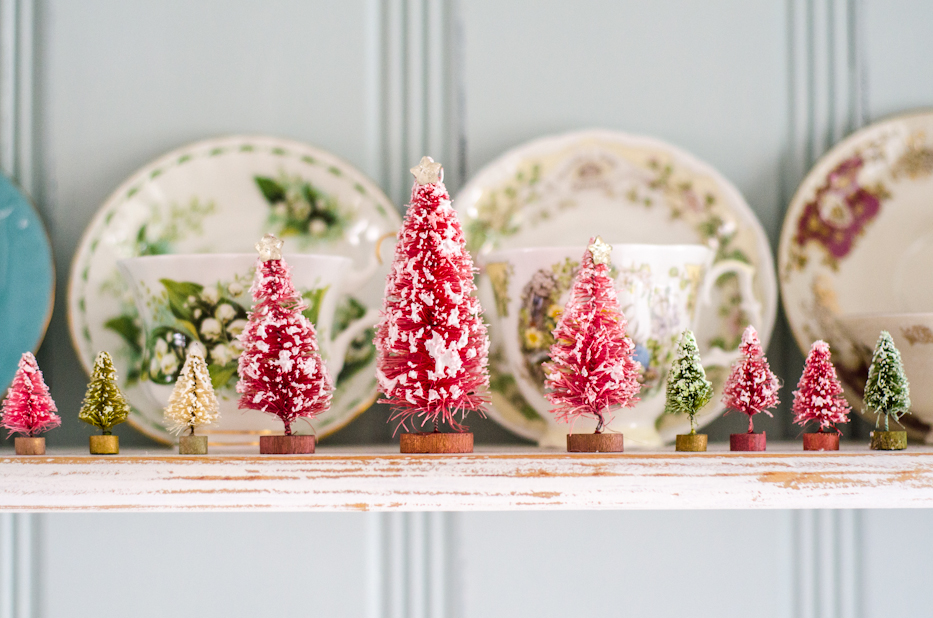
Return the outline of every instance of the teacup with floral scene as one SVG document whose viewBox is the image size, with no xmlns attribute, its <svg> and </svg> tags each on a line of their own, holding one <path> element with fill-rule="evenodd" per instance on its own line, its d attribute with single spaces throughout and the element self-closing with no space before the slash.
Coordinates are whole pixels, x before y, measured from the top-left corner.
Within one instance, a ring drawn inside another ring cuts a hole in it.
<svg viewBox="0 0 933 618">
<path fill-rule="evenodd" d="M 627 446 L 658 446 L 662 441 L 655 424 L 663 412 L 665 382 L 678 338 L 684 329 L 695 329 L 698 306 L 705 302 L 716 279 L 726 273 L 735 273 L 739 278 L 744 302 L 755 324 L 761 324 L 760 309 L 751 293 L 754 270 L 745 263 L 726 260 L 713 265 L 714 251 L 702 245 L 669 245 L 617 244 L 612 246 L 611 271 L 621 308 L 628 320 L 628 333 L 635 343 L 635 357 L 642 366 L 640 401 L 634 408 L 615 411 L 615 419 L 609 429 L 625 432 Z M 562 446 L 571 427 L 557 424 L 549 412 L 551 405 L 545 398 L 543 363 L 550 359 L 549 350 L 553 340 L 552 332 L 565 305 L 585 247 L 581 246 L 514 249 L 493 252 L 484 257 L 483 267 L 491 282 L 496 301 L 494 334 L 501 336 L 506 361 L 523 396 L 547 422 L 547 433 L 538 443 L 547 446 Z M 715 349 L 704 356 L 704 365 L 726 365 L 734 359 L 735 354 Z M 580 418 L 574 425 L 573 432 L 593 431 L 595 422 Z"/>
</svg>

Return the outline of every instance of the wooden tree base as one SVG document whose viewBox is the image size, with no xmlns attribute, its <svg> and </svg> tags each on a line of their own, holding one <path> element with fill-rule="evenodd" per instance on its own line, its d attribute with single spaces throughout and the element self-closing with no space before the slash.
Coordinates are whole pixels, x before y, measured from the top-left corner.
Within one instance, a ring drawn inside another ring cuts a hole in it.
<svg viewBox="0 0 933 618">
<path fill-rule="evenodd" d="M 817 432 L 813 433 L 805 433 L 803 436 L 803 450 L 808 451 L 838 451 L 839 447 L 840 437 L 838 433 L 828 433 Z"/>
<path fill-rule="evenodd" d="M 623 439 L 623 434 L 619 433 L 599 433 L 600 434 L 571 434 L 567 436 L 567 452 L 624 452 Z"/>
<path fill-rule="evenodd" d="M 685 452 L 703 452 L 707 451 L 708 436 L 705 434 L 685 434 L 685 435 L 676 435 L 676 451 Z"/>
<path fill-rule="evenodd" d="M 44 455 L 46 451 L 45 437 L 17 437 L 14 439 L 15 451 L 17 455 Z"/>
<path fill-rule="evenodd" d="M 119 454 L 119 440 L 117 435 L 94 435 L 89 437 L 89 446 L 91 454 Z"/>
<path fill-rule="evenodd" d="M 871 450 L 903 450 L 907 448 L 907 435 L 906 431 L 875 431 L 871 433 Z"/>
<path fill-rule="evenodd" d="M 766 432 L 760 433 L 752 433 L 730 434 L 730 451 L 766 451 Z"/>
<path fill-rule="evenodd" d="M 260 436 L 260 454 L 286 455 L 295 454 L 314 454 L 316 446 L 316 438 L 312 435 L 273 435 L 271 436 Z"/>
<path fill-rule="evenodd" d="M 179 437 L 179 454 L 186 455 L 201 455 L 208 454 L 208 441 L 207 436 L 187 435 Z"/>
<path fill-rule="evenodd" d="M 469 432 L 433 432 L 431 433 L 403 433 L 400 437 L 400 452 L 406 454 L 440 454 L 473 453 L 473 434 Z"/>
</svg>

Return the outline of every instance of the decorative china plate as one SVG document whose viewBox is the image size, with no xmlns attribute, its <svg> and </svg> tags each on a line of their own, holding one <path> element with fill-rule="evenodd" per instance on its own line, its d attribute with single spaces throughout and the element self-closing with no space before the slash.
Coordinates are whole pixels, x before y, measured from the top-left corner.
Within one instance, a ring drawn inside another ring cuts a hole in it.
<svg viewBox="0 0 933 618">
<path fill-rule="evenodd" d="M 836 145 L 816 164 L 799 187 L 790 204 L 783 225 L 778 254 L 784 308 L 797 343 L 806 354 L 813 340 L 823 339 L 830 343 L 836 368 L 846 387 L 846 397 L 856 410 L 861 409 L 861 401 L 871 350 L 864 350 L 837 320 L 843 315 L 882 312 L 933 312 L 933 287 L 929 286 L 933 252 L 933 112 L 925 111 L 893 117 L 865 127 Z M 923 437 L 932 429 L 909 415 L 901 420 L 914 437 Z"/>
<path fill-rule="evenodd" d="M 190 253 L 251 253 L 256 242 L 269 231 L 286 240 L 286 253 L 317 253 L 350 256 L 358 273 L 369 273 L 364 284 L 340 303 L 334 325 L 338 331 L 369 308 L 380 308 L 388 262 L 377 266 L 376 253 L 382 239 L 394 236 L 401 220 L 385 194 L 358 170 L 329 153 L 298 142 L 267 137 L 234 136 L 197 142 L 163 156 L 136 172 L 108 198 L 87 229 L 73 261 L 68 298 L 69 321 L 73 342 L 88 372 L 99 349 L 112 351 L 122 386 L 134 408 L 130 421 L 138 430 L 165 443 L 173 440 L 162 425 L 162 412 L 139 385 L 143 378 L 144 335 L 130 288 L 116 267 L 119 259 L 147 255 Z M 313 422 L 317 436 L 327 435 L 344 425 L 371 404 L 376 397 L 375 354 L 370 330 L 353 341 L 338 379 L 331 409 Z M 243 444 L 262 429 L 225 432 L 222 422 L 216 431 L 210 432 L 212 444 Z"/>
<path fill-rule="evenodd" d="M 22 354 L 27 351 L 35 351 L 41 343 L 52 313 L 55 281 L 54 265 L 49 240 L 39 215 L 24 194 L 4 175 L 0 174 L 0 340 L 3 344 L 0 354 L 0 387 L 4 392 L 12 380 Z"/>
<path fill-rule="evenodd" d="M 616 132 L 591 130 L 544 138 L 516 147 L 482 169 L 461 191 L 453 202 L 463 221 L 468 245 L 481 265 L 485 254 L 497 249 L 574 245 L 585 246 L 591 236 L 598 234 L 608 243 L 704 244 L 716 250 L 716 260 L 735 259 L 751 264 L 756 270 L 754 292 L 762 309 L 763 327 L 758 330 L 766 345 L 773 328 L 777 303 L 777 288 L 768 240 L 757 218 L 736 188 L 713 168 L 680 149 L 658 140 Z M 544 419 L 520 394 L 498 343 L 503 335 L 490 326 L 493 348 L 490 353 L 492 416 L 507 428 L 529 439 L 539 440 L 546 431 Z M 709 352 L 714 345 L 728 351 L 737 348 L 746 319 L 740 306 L 737 277 L 731 276 L 721 278 L 711 310 L 699 314 L 697 336 L 703 352 Z M 687 419 L 663 414 L 658 427 L 662 438 L 669 441 L 689 426 Z M 495 297 L 487 277 L 482 278 L 479 294 L 487 311 L 494 310 Z M 726 372 L 715 368 L 710 373 L 718 403 Z M 700 422 L 706 424 L 722 412 L 721 405 L 709 405 Z"/>
</svg>

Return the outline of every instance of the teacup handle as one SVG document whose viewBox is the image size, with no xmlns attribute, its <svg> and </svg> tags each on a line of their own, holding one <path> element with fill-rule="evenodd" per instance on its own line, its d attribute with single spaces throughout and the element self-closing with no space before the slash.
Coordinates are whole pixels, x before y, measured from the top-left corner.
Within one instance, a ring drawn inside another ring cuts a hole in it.
<svg viewBox="0 0 933 618">
<path fill-rule="evenodd" d="M 359 335 L 369 328 L 375 326 L 379 318 L 380 309 L 370 308 L 359 318 L 350 323 L 339 335 L 329 341 L 327 366 L 332 378 L 336 378 L 343 366 L 347 350 L 351 342 Z"/>
<path fill-rule="evenodd" d="M 761 328 L 763 321 L 761 307 L 761 303 L 756 299 L 753 286 L 755 270 L 752 266 L 737 260 L 723 260 L 714 264 L 707 273 L 701 293 L 701 304 L 706 305 L 712 305 L 712 289 L 718 279 L 724 274 L 734 272 L 738 278 L 741 298 L 740 307 L 749 318 L 752 325 L 757 329 Z M 727 351 L 715 346 L 704 355 L 703 360 L 704 365 L 713 366 L 729 366 L 740 357 L 740 350 Z"/>
<path fill-rule="evenodd" d="M 367 282 L 383 262 L 381 251 L 384 241 L 397 237 L 396 231 L 385 234 L 376 241 L 373 254 L 364 268 L 358 271 L 352 272 L 347 275 L 341 286 L 342 293 L 351 293 L 357 291 L 361 286 Z"/>
</svg>

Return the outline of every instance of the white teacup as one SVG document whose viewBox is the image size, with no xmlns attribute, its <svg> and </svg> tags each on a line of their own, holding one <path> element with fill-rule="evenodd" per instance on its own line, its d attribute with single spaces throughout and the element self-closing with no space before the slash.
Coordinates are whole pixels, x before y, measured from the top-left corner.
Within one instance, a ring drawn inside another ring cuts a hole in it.
<svg viewBox="0 0 933 618">
<path fill-rule="evenodd" d="M 117 264 L 131 285 L 145 334 L 141 385 L 156 406 L 166 405 L 189 346 L 196 345 L 203 347 L 220 404 L 224 431 L 280 429 L 272 420 L 237 414 L 236 367 L 240 349 L 236 337 L 243 329 L 252 302 L 250 291 L 258 256 L 251 254 L 206 254 L 147 256 L 120 260 Z M 315 325 L 318 341 L 331 378 L 335 380 L 343 365 L 351 341 L 377 321 L 379 312 L 372 308 L 335 336 L 333 330 L 336 306 L 340 297 L 355 290 L 370 273 L 351 273 L 352 260 L 342 256 L 300 254 L 283 257 L 291 267 L 292 283 L 308 304 L 306 314 Z"/>
<path fill-rule="evenodd" d="M 745 263 L 725 260 L 713 265 L 714 251 L 701 245 L 660 245 L 618 244 L 612 246 L 612 273 L 621 308 L 628 320 L 628 333 L 636 345 L 636 358 L 641 364 L 643 386 L 635 407 L 617 411 L 610 429 L 622 431 L 632 446 L 656 446 L 663 443 L 655 422 L 663 412 L 665 381 L 679 337 L 684 329 L 695 329 L 699 306 L 709 302 L 711 289 L 720 276 L 731 271 L 738 276 L 743 297 L 743 307 L 757 328 L 762 324 L 759 306 L 752 291 L 754 269 Z M 552 406 L 545 398 L 543 363 L 550 359 L 551 333 L 566 302 L 585 247 L 580 246 L 515 249 L 493 252 L 484 257 L 484 269 L 491 282 L 496 300 L 497 323 L 492 332 L 499 334 L 507 363 L 524 398 L 548 423 L 547 433 L 538 442 L 544 446 L 563 446 L 570 425 L 558 425 L 550 412 Z M 715 348 L 704 355 L 705 366 L 724 366 L 734 361 L 739 353 Z M 594 431 L 596 423 L 589 419 L 579 419 L 572 428 L 576 432 Z"/>
</svg>

